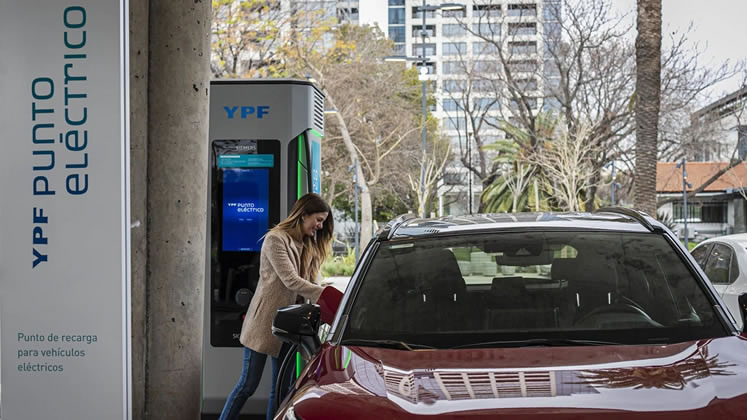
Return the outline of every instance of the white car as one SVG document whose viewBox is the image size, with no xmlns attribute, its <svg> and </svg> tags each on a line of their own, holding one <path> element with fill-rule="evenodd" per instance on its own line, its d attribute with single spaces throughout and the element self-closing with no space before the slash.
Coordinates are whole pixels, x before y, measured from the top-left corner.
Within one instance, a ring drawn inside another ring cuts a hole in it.
<svg viewBox="0 0 747 420">
<path fill-rule="evenodd" d="M 744 331 L 742 316 L 740 306 L 739 297 L 747 292 L 747 234 L 734 234 L 709 239 L 702 242 L 691 251 L 693 257 L 704 271 L 726 304 L 729 310 L 739 325 L 740 329 Z"/>
</svg>

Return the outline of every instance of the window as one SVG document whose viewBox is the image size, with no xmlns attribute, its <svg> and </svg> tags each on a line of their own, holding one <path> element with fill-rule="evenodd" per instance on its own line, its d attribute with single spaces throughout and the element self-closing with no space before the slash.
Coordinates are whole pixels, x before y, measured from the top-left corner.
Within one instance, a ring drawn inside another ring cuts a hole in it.
<svg viewBox="0 0 747 420">
<path fill-rule="evenodd" d="M 537 43 L 533 41 L 531 42 L 509 42 L 509 52 L 511 55 L 532 54 L 537 54 Z"/>
<path fill-rule="evenodd" d="M 515 80 L 515 84 L 516 88 L 523 92 L 537 90 L 538 87 L 536 79 L 532 78 L 530 79 L 521 79 Z"/>
<path fill-rule="evenodd" d="M 405 4 L 405 0 L 388 0 L 388 5 L 391 6 L 404 6 Z"/>
<path fill-rule="evenodd" d="M 533 72 L 537 71 L 538 67 L 538 62 L 531 60 L 518 60 L 516 61 L 509 61 L 506 66 L 509 71 L 513 73 L 528 72 Z"/>
<path fill-rule="evenodd" d="M 720 223 L 725 223 L 727 220 L 727 202 L 697 202 L 695 203 L 689 203 L 687 208 L 688 212 L 687 217 L 687 222 Z M 677 202 L 673 204 L 673 221 L 678 222 L 684 222 L 684 210 L 682 202 Z"/>
<path fill-rule="evenodd" d="M 536 23 L 509 23 L 509 35 L 515 36 L 526 35 L 536 35 Z"/>
<path fill-rule="evenodd" d="M 492 42 L 473 42 L 473 54 L 478 55 L 498 55 L 498 45 Z"/>
<path fill-rule="evenodd" d="M 500 67 L 500 63 L 497 61 L 475 60 L 472 64 L 472 71 L 475 73 L 497 73 Z"/>
<path fill-rule="evenodd" d="M 496 91 L 496 88 L 491 80 L 479 79 L 477 80 L 472 80 L 471 85 L 472 91 L 477 92 L 491 92 Z"/>
<path fill-rule="evenodd" d="M 500 109 L 500 103 L 497 97 L 478 97 L 474 99 L 475 106 L 477 109 L 485 111 L 498 110 Z"/>
<path fill-rule="evenodd" d="M 501 17 L 501 5 L 486 4 L 488 5 L 473 5 L 473 17 Z"/>
<path fill-rule="evenodd" d="M 458 24 L 442 24 L 442 35 L 446 37 L 450 37 L 461 36 L 466 34 L 466 29 L 462 25 Z"/>
<path fill-rule="evenodd" d="M 421 6 L 415 6 L 417 7 L 412 7 L 412 17 L 422 19 L 422 11 L 419 10 Z M 435 10 L 427 10 L 425 13 L 426 18 L 434 18 L 435 16 Z"/>
<path fill-rule="evenodd" d="M 442 16 L 445 17 L 454 17 L 461 18 L 466 16 L 466 8 L 460 8 L 462 9 L 446 10 L 442 10 Z"/>
<path fill-rule="evenodd" d="M 501 33 L 501 23 L 482 22 L 484 23 L 473 23 L 472 30 L 476 36 L 481 36 L 487 38 L 498 37 Z"/>
<path fill-rule="evenodd" d="M 456 111 L 462 109 L 461 107 L 456 100 L 449 98 L 444 98 L 443 101 L 442 105 L 443 111 L 447 112 L 452 111 Z"/>
<path fill-rule="evenodd" d="M 546 40 L 550 40 L 555 41 L 559 39 L 561 35 L 561 24 L 553 22 L 552 23 L 546 22 L 543 26 Z"/>
<path fill-rule="evenodd" d="M 405 8 L 389 8 L 389 22 L 387 22 L 391 25 L 405 24 Z"/>
<path fill-rule="evenodd" d="M 518 110 L 521 103 L 521 109 L 526 109 L 524 103 L 526 103 L 531 110 L 537 109 L 537 99 L 535 98 L 525 98 L 524 100 L 520 102 L 514 99 L 510 99 L 510 109 L 513 110 Z"/>
<path fill-rule="evenodd" d="M 543 7 L 543 16 L 545 21 L 559 21 L 561 16 L 561 5 L 560 1 L 554 0 L 545 0 Z"/>
<path fill-rule="evenodd" d="M 709 256 L 704 270 L 710 281 L 714 284 L 731 284 L 730 275 L 731 260 L 732 258 L 733 252 L 729 246 L 720 243 L 716 243 L 713 248 Z"/>
<path fill-rule="evenodd" d="M 441 238 L 403 238 L 393 243 L 384 242 L 374 251 L 367 269 L 362 274 L 359 292 L 351 302 L 348 321 L 342 334 L 342 345 L 348 339 L 386 339 L 444 348 L 490 341 L 541 339 L 578 339 L 612 341 L 627 344 L 654 344 L 675 343 L 728 334 L 696 277 L 662 235 L 625 232 L 564 231 L 534 230 L 519 233 L 498 231 L 482 234 L 455 233 Z M 503 347 L 498 342 L 486 347 Z"/>
<path fill-rule="evenodd" d="M 705 268 L 706 261 L 710 251 L 713 245 L 711 244 L 707 244 L 698 247 L 691 252 L 691 254 L 701 268 Z"/>
<path fill-rule="evenodd" d="M 396 43 L 404 43 L 406 39 L 405 34 L 405 26 L 389 26 L 389 38 Z"/>
<path fill-rule="evenodd" d="M 508 7 L 508 16 L 512 16 L 516 17 L 520 16 L 524 17 L 531 16 L 537 16 L 537 9 L 536 4 L 510 4 Z"/>
<path fill-rule="evenodd" d="M 359 13 L 358 8 L 354 7 L 349 8 L 341 8 L 337 9 L 337 19 L 340 21 L 344 21 L 357 22 L 359 18 Z"/>
<path fill-rule="evenodd" d="M 461 74 L 465 73 L 465 69 L 463 63 L 459 61 L 443 61 L 442 64 L 442 70 L 443 74 Z"/>
<path fill-rule="evenodd" d="M 443 43 L 442 55 L 447 56 L 462 55 L 466 54 L 466 42 L 460 42 L 458 43 Z"/>
<path fill-rule="evenodd" d="M 466 119 L 462 117 L 448 117 L 444 119 L 444 124 L 445 130 L 458 131 L 464 131 L 466 128 Z"/>
<path fill-rule="evenodd" d="M 398 56 L 406 56 L 406 44 L 402 43 L 398 43 L 400 44 L 395 44 L 393 50 L 393 55 Z"/>
<path fill-rule="evenodd" d="M 456 93 L 463 92 L 465 88 L 464 81 L 460 80 L 443 80 L 443 90 L 447 93 Z"/>
<path fill-rule="evenodd" d="M 738 137 L 738 153 L 740 159 L 747 159 L 747 125 L 741 125 L 737 127 Z"/>
<path fill-rule="evenodd" d="M 421 31 L 422 25 L 416 25 L 412 26 L 412 37 L 414 38 L 418 38 L 422 36 Z M 433 37 L 436 35 L 435 26 L 436 25 L 426 25 L 426 36 L 429 37 Z"/>
<path fill-rule="evenodd" d="M 419 56 L 432 56 L 436 55 L 436 44 L 412 44 L 412 54 Z M 423 45 L 425 47 L 425 51 L 423 54 Z"/>
</svg>

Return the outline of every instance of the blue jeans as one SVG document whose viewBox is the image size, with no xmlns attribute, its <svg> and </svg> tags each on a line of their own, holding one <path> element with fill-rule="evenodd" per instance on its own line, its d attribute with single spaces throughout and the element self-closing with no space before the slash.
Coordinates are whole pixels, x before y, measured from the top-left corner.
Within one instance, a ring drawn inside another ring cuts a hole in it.
<svg viewBox="0 0 747 420">
<path fill-rule="evenodd" d="M 220 420 L 235 420 L 239 419 L 240 411 L 249 397 L 253 395 L 261 379 L 264 368 L 267 355 L 262 353 L 256 352 L 245 347 L 244 350 L 242 371 L 238 382 L 231 393 L 230 393 L 220 416 Z M 271 420 L 274 414 L 273 408 L 275 393 L 275 385 L 280 365 L 278 357 L 272 357 L 272 381 L 266 416 L 266 420 Z"/>
</svg>

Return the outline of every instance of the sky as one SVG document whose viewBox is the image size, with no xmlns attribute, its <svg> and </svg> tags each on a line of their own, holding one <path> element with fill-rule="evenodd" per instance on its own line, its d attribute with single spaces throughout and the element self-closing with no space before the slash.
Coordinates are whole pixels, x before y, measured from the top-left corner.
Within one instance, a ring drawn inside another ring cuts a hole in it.
<svg viewBox="0 0 747 420">
<path fill-rule="evenodd" d="M 711 67 L 717 67 L 727 59 L 733 64 L 737 62 L 747 60 L 747 5 L 747 0 L 662 0 L 662 33 L 666 34 L 675 31 L 685 32 L 692 23 L 692 29 L 688 38 L 699 45 L 703 65 Z M 737 90 L 743 82 L 743 75 L 739 75 L 714 86 L 709 93 L 713 100 Z M 635 19 L 636 0 L 611 0 L 614 8 L 621 12 L 629 12 L 630 20 Z M 667 39 L 665 34 L 663 42 Z"/>
</svg>

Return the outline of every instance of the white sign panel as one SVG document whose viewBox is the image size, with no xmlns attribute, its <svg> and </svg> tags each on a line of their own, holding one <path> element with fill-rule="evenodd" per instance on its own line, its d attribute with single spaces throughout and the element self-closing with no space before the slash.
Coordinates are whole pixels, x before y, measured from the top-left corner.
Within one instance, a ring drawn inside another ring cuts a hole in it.
<svg viewBox="0 0 747 420">
<path fill-rule="evenodd" d="M 130 419 L 129 286 L 128 118 L 127 0 L 0 0 L 0 235 L 0 302 L 1 410 L 3 420 L 76 419 Z"/>
</svg>

